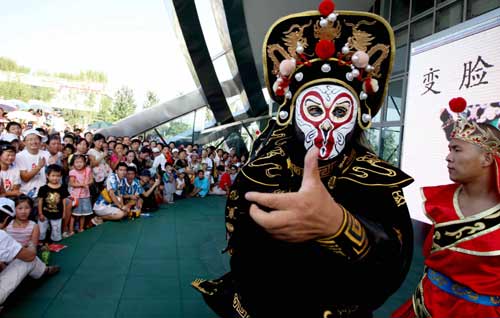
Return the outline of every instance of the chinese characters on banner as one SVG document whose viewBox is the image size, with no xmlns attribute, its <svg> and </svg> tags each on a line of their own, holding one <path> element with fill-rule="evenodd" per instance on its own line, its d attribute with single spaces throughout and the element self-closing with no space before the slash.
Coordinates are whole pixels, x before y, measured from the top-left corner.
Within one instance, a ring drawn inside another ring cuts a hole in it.
<svg viewBox="0 0 500 318">
<path fill-rule="evenodd" d="M 489 83 L 486 78 L 488 73 L 487 69 L 495 66 L 492 64 L 488 64 L 479 54 L 473 67 L 472 66 L 472 61 L 465 62 L 463 65 L 463 74 L 461 83 L 459 89 L 463 88 L 468 89 L 477 86 L 487 84 Z M 441 70 L 437 69 L 434 69 L 431 67 L 428 72 L 423 75 L 423 83 L 425 90 L 421 95 L 424 95 L 430 92 L 433 94 L 439 94 L 442 92 L 435 89 L 434 86 L 439 78 L 438 72 Z"/>
</svg>

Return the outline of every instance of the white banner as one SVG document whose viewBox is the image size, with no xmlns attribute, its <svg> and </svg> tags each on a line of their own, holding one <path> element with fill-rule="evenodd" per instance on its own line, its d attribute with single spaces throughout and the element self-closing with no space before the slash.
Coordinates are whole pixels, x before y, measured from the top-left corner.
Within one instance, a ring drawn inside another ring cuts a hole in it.
<svg viewBox="0 0 500 318">
<path fill-rule="evenodd" d="M 420 187 L 452 183 L 448 177 L 447 165 L 445 159 L 448 153 L 448 142 L 441 127 L 440 113 L 443 108 L 448 108 L 448 103 L 451 98 L 462 97 L 466 99 L 468 105 L 479 107 L 485 104 L 498 103 L 500 98 L 500 29 L 497 16 L 491 23 L 472 26 L 450 36 L 417 46 L 412 46 L 406 103 L 404 136 L 401 167 L 407 173 L 415 178 L 415 182 L 404 190 L 412 218 L 430 223 L 423 213 Z"/>
</svg>

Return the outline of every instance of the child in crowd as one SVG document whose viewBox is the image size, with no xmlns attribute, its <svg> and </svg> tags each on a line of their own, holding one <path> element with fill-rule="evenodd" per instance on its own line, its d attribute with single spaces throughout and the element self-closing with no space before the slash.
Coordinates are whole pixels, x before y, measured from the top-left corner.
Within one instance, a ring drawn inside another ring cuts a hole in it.
<svg viewBox="0 0 500 318">
<path fill-rule="evenodd" d="M 39 226 L 33 221 L 29 220 L 30 213 L 33 209 L 33 200 L 29 197 L 23 194 L 21 194 L 16 200 L 16 212 L 15 217 L 8 225 L 5 229 L 7 233 L 24 247 L 32 246 L 36 247 L 38 244 L 40 232 Z"/>
<path fill-rule="evenodd" d="M 18 168 L 11 165 L 14 163 L 16 154 L 15 149 L 10 143 L 4 141 L 0 141 L 0 174 L 1 182 L 4 191 L 3 195 L 9 198 L 15 198 L 21 195 L 20 189 L 21 181 L 20 176 L 20 172 Z"/>
<path fill-rule="evenodd" d="M 178 172 L 175 184 L 176 184 L 176 190 L 174 194 L 174 198 L 177 199 L 181 199 L 185 197 L 185 189 L 186 185 L 185 178 L 185 174 L 184 169 L 179 169 Z"/>
<path fill-rule="evenodd" d="M 167 162 L 165 165 L 165 171 L 163 174 L 162 178 L 164 185 L 164 191 L 163 189 L 164 195 L 164 202 L 170 204 L 174 203 L 174 201 L 173 194 L 174 194 L 176 190 L 175 179 L 173 171 L 173 165 Z"/>
<path fill-rule="evenodd" d="M 62 168 L 58 165 L 52 164 L 47 167 L 47 184 L 41 187 L 38 194 L 38 223 L 40 227 L 40 240 L 45 240 L 50 221 L 51 233 L 51 241 L 61 241 L 61 229 L 63 213 L 65 207 L 66 201 L 65 199 L 69 197 L 69 193 L 66 187 L 61 186 Z"/>
<path fill-rule="evenodd" d="M 127 166 L 127 173 L 124 181 L 124 191 L 123 195 L 124 203 L 130 205 L 132 211 L 140 211 L 142 208 L 143 201 L 142 203 L 141 195 L 144 191 L 144 190 L 139 181 L 136 177 L 137 171 L 136 173 L 136 168 L 132 166 Z"/>
<path fill-rule="evenodd" d="M 83 232 L 85 223 L 85 217 L 93 213 L 91 201 L 91 197 L 89 187 L 93 182 L 93 177 L 92 172 L 88 164 L 86 156 L 79 154 L 75 154 L 72 159 L 71 165 L 73 168 L 69 173 L 69 184 L 71 188 L 71 197 L 78 202 L 77 206 L 73 209 L 70 224 L 69 235 L 74 234 L 74 226 L 75 218 L 79 217 L 79 227 L 78 232 Z"/>
<path fill-rule="evenodd" d="M 154 193 L 160 183 L 160 178 L 156 178 L 155 180 L 152 180 L 151 175 L 149 170 L 146 169 L 141 172 L 140 177 L 140 183 L 144 191 L 141 195 L 141 199 L 143 200 L 143 204 L 142 208 L 143 212 L 157 211 L 158 207 L 157 202 L 156 204 Z"/>
</svg>

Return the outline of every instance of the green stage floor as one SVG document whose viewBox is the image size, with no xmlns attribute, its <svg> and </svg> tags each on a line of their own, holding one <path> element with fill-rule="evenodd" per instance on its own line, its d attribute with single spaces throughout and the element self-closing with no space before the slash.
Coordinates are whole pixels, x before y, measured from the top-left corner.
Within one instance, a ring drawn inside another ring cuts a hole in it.
<svg viewBox="0 0 500 318">
<path fill-rule="evenodd" d="M 217 318 L 205 305 L 200 295 L 189 285 L 192 280 L 199 277 L 217 277 L 228 271 L 228 257 L 219 253 L 225 246 L 224 212 L 225 198 L 217 197 L 208 198 L 182 200 L 161 209 L 150 217 L 131 221 L 109 222 L 63 241 L 67 248 L 58 253 L 52 253 L 51 263 L 60 265 L 62 269 L 58 275 L 42 281 L 26 280 L 16 292 L 9 297 L 0 316 L 8 318 L 15 317 L 29 318 L 44 317 L 52 318 L 63 317 L 122 317 Z M 376 313 L 375 317 L 386 318 L 392 310 L 407 299 L 412 292 L 421 273 L 422 261 L 418 246 L 411 272 L 401 290 L 395 295 Z"/>
</svg>

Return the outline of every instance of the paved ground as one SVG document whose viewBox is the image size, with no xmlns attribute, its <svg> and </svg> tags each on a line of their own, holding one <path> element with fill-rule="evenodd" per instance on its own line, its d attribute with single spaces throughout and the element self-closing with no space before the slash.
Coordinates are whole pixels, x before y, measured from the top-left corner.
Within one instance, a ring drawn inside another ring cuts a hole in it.
<svg viewBox="0 0 500 318">
<path fill-rule="evenodd" d="M 24 318 L 51 317 L 154 317 L 217 318 L 205 305 L 199 294 L 190 287 L 190 282 L 197 277 L 216 277 L 228 271 L 228 257 L 219 253 L 225 246 L 224 219 L 223 215 L 225 200 L 216 196 L 203 199 L 181 200 L 162 209 L 149 218 L 113 223 L 109 222 L 64 241 L 68 248 L 52 255 L 51 262 L 62 266 L 61 273 L 44 281 L 26 281 L 7 301 L 2 317 L 20 317 Z M 421 272 L 422 260 L 418 251 L 412 266 L 412 272 L 399 292 L 394 296 L 376 313 L 375 317 L 386 318 L 393 309 L 409 297 Z M 417 242 L 421 239 L 417 234 Z"/>
</svg>

